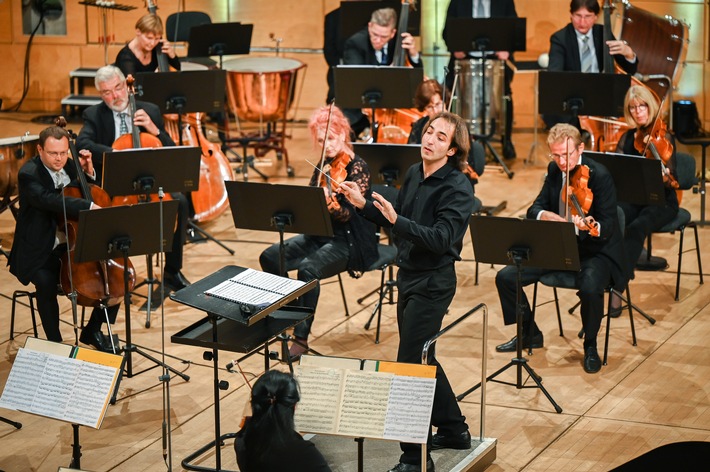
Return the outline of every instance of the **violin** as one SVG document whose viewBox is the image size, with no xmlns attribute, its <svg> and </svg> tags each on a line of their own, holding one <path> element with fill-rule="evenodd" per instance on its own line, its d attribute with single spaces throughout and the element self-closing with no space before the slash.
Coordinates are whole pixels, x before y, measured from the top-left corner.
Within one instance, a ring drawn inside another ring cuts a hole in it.
<svg viewBox="0 0 710 472">
<path fill-rule="evenodd" d="M 566 195 L 565 201 L 570 207 L 570 214 L 581 217 L 585 223 L 591 236 L 599 237 L 599 226 L 593 217 L 587 217 L 587 214 L 591 207 L 593 200 L 593 192 L 588 186 L 590 171 L 589 167 L 585 165 L 579 165 L 571 175 L 570 173 L 569 184 L 565 189 Z"/>
<path fill-rule="evenodd" d="M 326 193 L 326 201 L 328 209 L 331 213 L 335 213 L 341 209 L 333 183 L 337 186 L 347 178 L 347 166 L 352 159 L 352 156 L 346 152 L 342 152 L 333 158 L 330 162 L 326 162 L 326 149 L 334 102 L 330 103 L 326 129 L 321 151 L 321 157 L 319 169 L 320 173 L 315 185 L 324 188 Z"/>
<path fill-rule="evenodd" d="M 669 170 L 667 166 L 673 154 L 674 149 L 671 141 L 668 137 L 667 126 L 664 121 L 660 119 L 660 111 L 651 129 L 646 133 L 641 127 L 636 131 L 634 139 L 634 148 L 643 156 L 650 159 L 655 159 L 661 161 L 662 165 L 664 183 L 674 189 L 678 189 L 679 185 L 676 179 Z"/>
</svg>

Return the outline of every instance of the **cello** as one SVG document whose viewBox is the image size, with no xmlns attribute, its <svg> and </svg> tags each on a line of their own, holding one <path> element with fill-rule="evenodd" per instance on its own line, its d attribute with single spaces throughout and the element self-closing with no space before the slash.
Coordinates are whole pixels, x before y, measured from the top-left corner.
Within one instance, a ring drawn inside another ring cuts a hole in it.
<svg viewBox="0 0 710 472">
<path fill-rule="evenodd" d="M 68 249 L 61 257 L 60 283 L 64 293 L 76 293 L 77 305 L 95 307 L 101 305 L 112 306 L 120 303 L 124 296 L 124 265 L 119 259 L 111 259 L 79 263 L 75 261 L 75 245 L 78 232 L 78 221 L 72 220 L 67 220 L 60 223 L 59 228 L 65 228 Z M 81 198 L 92 202 L 101 207 L 111 207 L 111 199 L 105 191 L 96 185 L 89 185 L 78 161 L 79 157 L 73 140 L 75 135 L 67 130 L 72 139 L 69 140 L 70 150 L 77 174 L 78 187 L 68 186 L 63 189 L 65 197 Z M 128 289 L 132 290 L 135 284 L 135 270 L 129 260 L 127 270 L 129 278 Z M 66 120 L 60 116 L 56 121 L 57 126 L 66 128 Z"/>
</svg>

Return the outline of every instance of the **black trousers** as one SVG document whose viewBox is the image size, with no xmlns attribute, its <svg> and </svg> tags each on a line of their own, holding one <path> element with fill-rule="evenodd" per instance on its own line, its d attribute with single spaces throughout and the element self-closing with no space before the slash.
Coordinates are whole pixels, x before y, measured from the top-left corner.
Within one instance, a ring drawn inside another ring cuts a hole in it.
<svg viewBox="0 0 710 472">
<path fill-rule="evenodd" d="M 628 257 L 629 269 L 629 273 L 633 273 L 636 264 L 642 252 L 645 239 L 654 231 L 659 229 L 674 219 L 678 212 L 678 208 L 666 205 L 662 206 L 646 206 L 634 205 L 626 203 L 618 203 L 625 215 L 625 222 L 626 226 L 624 234 L 624 244 Z"/>
<path fill-rule="evenodd" d="M 60 258 L 65 246 L 61 246 L 62 249 L 55 249 L 42 268 L 36 271 L 31 280 L 35 287 L 36 293 L 37 308 L 46 337 L 50 341 L 59 342 L 63 340 L 59 326 L 58 288 L 60 271 Z M 102 323 L 106 320 L 106 315 L 102 309 L 97 307 L 92 310 L 90 318 L 84 329 L 91 331 L 100 331 Z M 114 324 L 120 305 L 115 305 L 107 308 L 109 319 L 112 324 Z"/>
<path fill-rule="evenodd" d="M 315 237 L 303 235 L 298 235 L 285 241 L 285 272 L 297 270 L 297 279 L 306 282 L 316 279 L 319 280 L 336 275 L 347 270 L 349 251 L 348 244 L 345 237 L 337 236 L 333 238 Z M 279 244 L 277 243 L 266 249 L 260 256 L 260 264 L 263 271 L 275 274 L 280 274 L 279 251 Z M 319 297 L 320 288 L 318 284 L 315 288 L 300 297 L 301 306 L 310 308 L 315 312 Z M 294 329 L 294 335 L 299 338 L 308 339 L 315 315 L 299 324 Z"/>
<path fill-rule="evenodd" d="M 186 196 L 181 193 L 170 193 L 171 197 L 178 202 L 177 223 L 170 252 L 165 253 L 165 272 L 176 273 L 182 269 L 183 265 L 183 250 L 186 238 L 187 226 L 189 215 L 189 205 Z"/>
<path fill-rule="evenodd" d="M 576 283 L 581 304 L 581 316 L 585 334 L 584 347 L 596 346 L 596 339 L 604 312 L 604 291 L 611 281 L 611 262 L 603 256 L 599 255 L 586 258 L 581 261 L 581 268 L 577 275 Z M 496 276 L 496 285 L 500 300 L 505 325 L 515 324 L 516 320 L 517 272 L 516 266 L 507 266 L 498 272 Z M 524 267 L 521 276 L 521 281 L 523 287 L 537 282 L 541 276 L 552 271 L 541 269 Z M 523 323 L 535 323 L 526 294 L 523 290 L 521 302 L 523 309 Z"/>
<path fill-rule="evenodd" d="M 410 272 L 400 269 L 397 278 L 399 297 L 397 308 L 397 317 L 400 339 L 397 357 L 397 362 L 421 364 L 421 356 L 424 343 L 440 331 L 444 316 L 455 294 L 457 280 L 453 264 L 440 269 L 423 272 Z M 436 365 L 436 384 L 432 416 L 432 425 L 438 428 L 438 433 L 446 435 L 455 435 L 463 433 L 468 428 L 446 375 L 442 367 L 435 358 L 435 349 L 431 349 L 428 359 L 429 365 Z M 399 461 L 408 464 L 421 464 L 421 444 L 401 443 L 402 454 Z M 430 433 L 428 448 L 432 445 Z"/>
</svg>

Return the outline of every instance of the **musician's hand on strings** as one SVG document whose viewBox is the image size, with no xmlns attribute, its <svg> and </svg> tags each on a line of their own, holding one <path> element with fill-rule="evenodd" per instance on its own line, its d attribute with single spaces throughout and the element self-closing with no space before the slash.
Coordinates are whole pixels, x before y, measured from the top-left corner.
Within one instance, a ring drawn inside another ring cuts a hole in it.
<svg viewBox="0 0 710 472">
<path fill-rule="evenodd" d="M 397 214 L 394 209 L 391 203 L 381 195 L 373 191 L 372 195 L 374 200 L 373 203 L 376 208 L 380 211 L 391 224 L 394 224 L 397 218 Z"/>
<path fill-rule="evenodd" d="M 155 125 L 150 117 L 144 109 L 138 109 L 135 113 L 133 119 L 136 126 L 142 127 L 149 133 L 155 136 L 159 136 L 160 131 L 156 125 Z"/>
<path fill-rule="evenodd" d="M 612 55 L 623 55 L 627 60 L 632 61 L 636 56 L 633 50 L 628 45 L 626 41 L 618 40 L 611 40 L 606 42 L 606 43 L 609 48 L 609 53 Z"/>
<path fill-rule="evenodd" d="M 361 192 L 360 188 L 356 182 L 350 181 L 343 181 L 338 188 L 338 192 L 342 193 L 351 204 L 357 208 L 360 209 L 364 208 L 366 201 L 364 197 Z"/>
<path fill-rule="evenodd" d="M 95 177 L 95 174 L 92 159 L 92 155 L 90 151 L 86 149 L 82 149 L 84 150 L 79 151 L 79 162 L 84 173 L 93 178 Z"/>
<path fill-rule="evenodd" d="M 171 58 L 171 59 L 176 57 L 175 49 L 174 48 L 172 44 L 167 41 L 163 40 L 164 41 L 161 41 L 159 45 L 161 46 L 161 52 L 165 54 Z"/>
<path fill-rule="evenodd" d="M 503 60 L 504 61 L 509 59 L 510 57 L 510 53 L 507 51 L 497 51 L 495 54 L 499 60 Z"/>
<path fill-rule="evenodd" d="M 402 48 L 407 51 L 410 56 L 414 57 L 418 56 L 418 52 L 415 41 L 411 34 L 407 32 L 401 33 L 402 41 Z"/>
</svg>

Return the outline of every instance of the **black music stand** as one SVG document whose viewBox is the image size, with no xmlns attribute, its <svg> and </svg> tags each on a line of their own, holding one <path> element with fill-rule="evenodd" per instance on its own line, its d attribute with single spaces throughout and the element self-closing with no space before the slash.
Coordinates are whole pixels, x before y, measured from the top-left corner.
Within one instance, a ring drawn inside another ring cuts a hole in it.
<svg viewBox="0 0 710 472">
<path fill-rule="evenodd" d="M 205 24 L 193 27 L 190 31 L 188 52 L 187 57 L 206 57 L 215 55 L 219 56 L 219 68 L 222 69 L 223 55 L 249 54 L 253 28 L 253 24 L 242 24 L 238 22 L 232 22 L 230 23 L 215 23 Z"/>
<path fill-rule="evenodd" d="M 481 135 L 471 133 L 478 140 L 489 150 L 509 178 L 513 177 L 514 173 L 510 171 L 496 151 L 490 143 L 490 138 L 496 133 L 496 125 L 495 120 L 491 118 L 491 130 L 486 130 L 486 122 L 488 118 L 488 95 L 486 91 L 485 78 L 486 60 L 497 51 L 506 51 L 513 52 L 526 50 L 526 18 L 452 18 L 447 21 L 446 25 L 447 37 L 445 38 L 447 46 L 450 51 L 476 51 L 481 53 L 482 67 L 482 76 L 480 81 L 481 97 L 483 102 L 481 109 Z M 452 95 L 456 93 L 458 81 L 458 70 L 456 70 Z"/>
<path fill-rule="evenodd" d="M 199 189 L 199 169 L 201 157 L 200 147 L 171 147 L 131 149 L 104 153 L 103 172 L 102 180 L 104 189 L 110 196 L 141 195 L 156 193 L 160 187 L 166 193 L 183 193 Z M 150 327 L 151 310 L 159 305 L 153 305 L 153 285 L 161 283 L 153 275 L 152 262 L 147 263 L 148 278 L 136 285 L 135 289 L 143 285 L 148 285 L 147 303 L 144 307 L 147 313 L 145 326 Z M 175 233 L 171 228 L 170 233 Z"/>
<path fill-rule="evenodd" d="M 366 161 L 371 172 L 371 183 L 399 187 L 402 183 L 407 170 L 411 166 L 421 162 L 421 145 L 417 144 L 381 144 L 353 143 L 354 152 Z"/>
<path fill-rule="evenodd" d="M 515 264 L 517 271 L 516 322 L 517 335 L 516 356 L 509 363 L 489 376 L 486 380 L 514 386 L 519 389 L 526 388 L 539 388 L 554 407 L 557 413 L 561 413 L 562 409 L 554 400 L 542 384 L 542 379 L 528 364 L 527 359 L 522 356 L 522 300 L 523 290 L 521 276 L 524 266 L 557 271 L 561 270 L 578 271 L 580 264 L 574 225 L 566 222 L 555 222 L 524 219 L 481 216 L 473 215 L 470 221 L 470 226 L 476 261 L 494 264 Z M 504 382 L 495 378 L 513 365 L 517 370 L 516 383 Z M 523 385 L 522 372 L 523 368 L 534 381 L 536 385 Z M 480 386 L 480 382 L 456 398 L 460 400 Z"/>
<path fill-rule="evenodd" d="M 342 108 L 371 108 L 373 120 L 372 132 L 373 141 L 377 142 L 379 124 L 374 120 L 376 108 L 411 108 L 417 87 L 423 81 L 423 68 L 382 66 L 341 65 L 334 67 L 335 89 L 335 102 Z"/>
<path fill-rule="evenodd" d="M 604 153 L 585 150 L 583 154 L 584 158 L 589 158 L 603 165 L 610 173 L 615 185 L 617 196 L 617 201 L 631 204 L 649 206 L 662 206 L 665 202 L 665 189 L 662 177 L 662 161 L 637 156 L 615 153 Z"/>
<path fill-rule="evenodd" d="M 245 353 L 240 361 L 256 353 L 258 348 L 264 346 L 265 370 L 269 370 L 269 344 L 278 339 L 282 344 L 282 351 L 288 352 L 287 339 L 282 333 L 313 315 L 312 310 L 284 305 L 314 288 L 318 282 L 314 280 L 257 313 L 244 314 L 238 304 L 205 295 L 205 291 L 247 269 L 236 266 L 226 266 L 215 273 L 171 295 L 171 299 L 206 312 L 208 316 L 172 336 L 171 342 L 204 347 L 212 350 L 204 353 L 204 358 L 213 362 L 214 381 L 213 386 L 215 412 L 215 439 L 183 459 L 181 466 L 187 470 L 206 471 L 222 471 L 221 464 L 221 447 L 225 439 L 234 438 L 236 433 L 221 434 L 220 421 L 220 403 L 219 392 L 228 388 L 228 381 L 219 381 L 218 355 L 219 350 L 223 350 Z M 215 452 L 216 468 L 192 465 L 191 462 L 213 448 Z M 289 367 L 292 371 L 290 359 L 286 356 Z M 248 185 L 269 185 L 267 184 L 244 184 Z"/>
<path fill-rule="evenodd" d="M 141 91 L 143 100 L 157 104 L 163 114 L 178 113 L 179 146 L 183 146 L 182 115 L 188 113 L 221 113 L 224 108 L 224 91 L 226 87 L 226 72 L 221 70 L 137 73 L 136 78 L 137 84 Z M 233 255 L 234 251 L 212 235 L 198 226 L 194 221 L 188 219 L 188 227 L 206 239 L 216 243 Z"/>
<path fill-rule="evenodd" d="M 630 85 L 630 76 L 623 74 L 594 74 L 574 72 L 539 71 L 539 112 L 543 114 L 561 114 L 572 115 L 575 119 L 581 114 L 603 116 L 624 116 L 624 97 Z"/>
</svg>

